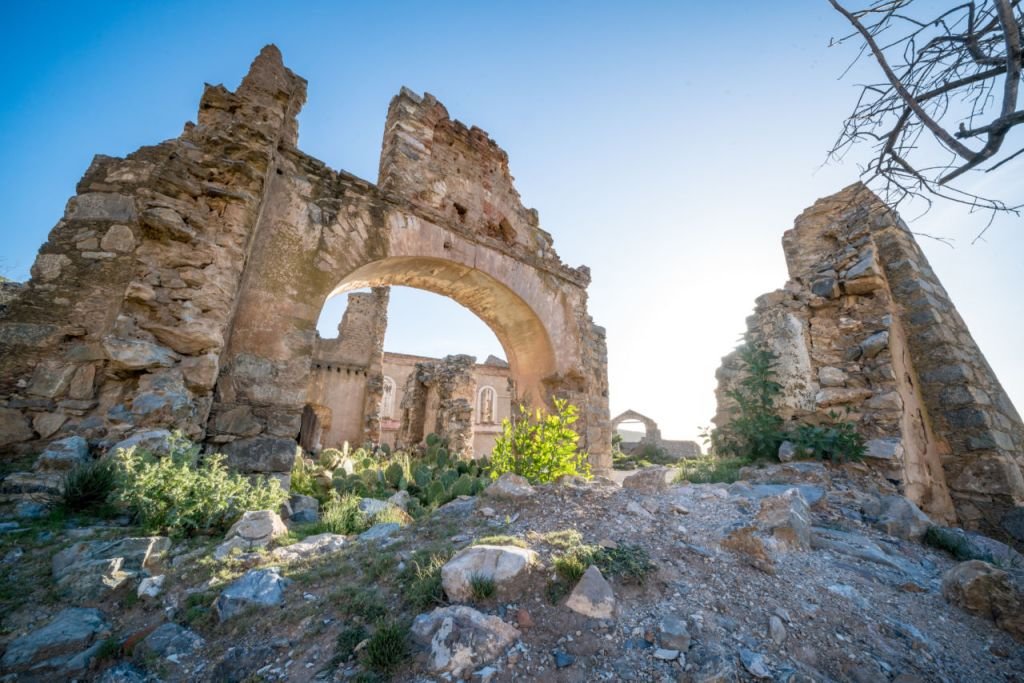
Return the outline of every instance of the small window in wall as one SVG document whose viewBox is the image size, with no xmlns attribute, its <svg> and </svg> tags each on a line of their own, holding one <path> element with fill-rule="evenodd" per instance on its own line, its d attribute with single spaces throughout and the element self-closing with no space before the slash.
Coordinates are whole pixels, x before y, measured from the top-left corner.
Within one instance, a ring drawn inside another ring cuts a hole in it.
<svg viewBox="0 0 1024 683">
<path fill-rule="evenodd" d="M 496 392 L 494 388 L 490 386 L 484 386 L 479 390 L 478 399 L 478 422 L 484 424 L 491 424 L 495 422 L 496 402 Z"/>
<path fill-rule="evenodd" d="M 393 418 L 395 396 L 396 392 L 396 383 L 392 378 L 385 376 L 383 380 L 383 391 L 380 409 L 380 414 L 382 418 Z"/>
</svg>

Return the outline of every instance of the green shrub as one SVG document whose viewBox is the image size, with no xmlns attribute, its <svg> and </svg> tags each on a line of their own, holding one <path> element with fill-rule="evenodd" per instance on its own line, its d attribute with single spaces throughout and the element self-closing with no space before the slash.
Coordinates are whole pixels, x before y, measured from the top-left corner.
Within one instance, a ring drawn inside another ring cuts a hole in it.
<svg viewBox="0 0 1024 683">
<path fill-rule="evenodd" d="M 753 462 L 750 458 L 736 457 L 722 457 L 712 454 L 691 459 L 686 459 L 680 462 L 680 471 L 675 481 L 688 481 L 695 484 L 724 483 L 733 483 L 739 479 L 739 472 L 742 467 L 749 465 Z"/>
<path fill-rule="evenodd" d="M 220 454 L 210 455 L 199 461 L 198 448 L 182 438 L 172 442 L 170 454 L 162 458 L 154 458 L 133 448 L 119 451 L 116 455 L 118 488 L 115 498 L 134 512 L 147 532 L 159 532 L 180 536 L 204 532 L 222 533 L 246 511 L 270 509 L 277 510 L 289 497 L 276 480 L 257 477 L 250 479 L 237 473 L 229 473 Z"/>
<path fill-rule="evenodd" d="M 590 477 L 590 469 L 585 453 L 580 452 L 577 447 L 579 436 L 571 427 L 578 419 L 576 407 L 563 400 L 555 398 L 553 402 L 555 412 L 547 415 L 538 409 L 531 413 L 521 406 L 519 418 L 513 422 L 507 419 L 502 422 L 502 434 L 497 438 L 490 460 L 490 476 L 495 479 L 505 472 L 513 472 L 525 477 L 532 483 L 549 483 L 564 475 Z"/>
<path fill-rule="evenodd" d="M 319 521 L 314 524 L 310 534 L 323 533 L 330 533 L 346 535 L 360 533 L 370 527 L 369 519 L 359 508 L 360 497 L 355 495 L 346 495 L 339 497 L 335 495 L 322 507 Z"/>
<path fill-rule="evenodd" d="M 290 492 L 315 497 L 322 503 L 326 498 L 317 483 L 314 477 L 316 470 L 315 466 L 308 465 L 304 457 L 298 457 L 291 472 Z"/>
<path fill-rule="evenodd" d="M 565 554 L 554 557 L 554 567 L 559 577 L 571 585 L 575 585 L 593 562 L 594 548 L 586 546 L 579 546 L 568 550 Z"/>
<path fill-rule="evenodd" d="M 439 506 L 447 502 L 451 499 L 444 485 L 441 481 L 432 481 L 425 491 L 426 502 L 428 505 Z"/>
<path fill-rule="evenodd" d="M 105 458 L 77 464 L 64 475 L 60 505 L 65 512 L 73 513 L 90 511 L 97 512 L 105 512 L 117 483 L 117 466 L 113 459 Z"/>
<path fill-rule="evenodd" d="M 408 639 L 409 635 L 409 628 L 404 624 L 396 622 L 391 622 L 378 625 L 377 629 L 369 639 L 362 653 L 361 660 L 364 666 L 372 670 L 383 673 L 391 673 L 403 664 L 409 653 Z"/>
<path fill-rule="evenodd" d="M 865 451 L 865 440 L 852 423 L 840 421 L 837 413 L 832 410 L 829 414 L 832 424 L 820 425 L 801 424 L 789 432 L 787 437 L 794 445 L 797 455 L 809 455 L 819 460 L 827 458 L 833 462 L 842 462 L 861 459 Z"/>
<path fill-rule="evenodd" d="M 326 448 L 320 452 L 318 460 L 320 465 L 324 468 L 332 471 L 340 467 L 344 458 L 342 451 L 332 448 Z"/>
<path fill-rule="evenodd" d="M 469 579 L 471 592 L 475 601 L 483 601 L 492 597 L 496 591 L 496 583 L 493 577 L 481 574 L 472 574 Z"/>
<path fill-rule="evenodd" d="M 418 463 L 413 470 L 413 478 L 417 486 L 426 489 L 431 482 L 433 474 L 429 466 L 423 463 Z"/>
<path fill-rule="evenodd" d="M 785 438 L 782 431 L 783 421 L 775 412 L 774 400 L 783 387 L 774 380 L 777 357 L 772 351 L 758 344 L 748 343 L 739 347 L 738 351 L 742 367 L 738 387 L 725 392 L 735 403 L 731 410 L 733 416 L 729 423 L 711 432 L 712 449 L 717 455 L 751 458 L 776 458 L 779 446 Z"/>
</svg>

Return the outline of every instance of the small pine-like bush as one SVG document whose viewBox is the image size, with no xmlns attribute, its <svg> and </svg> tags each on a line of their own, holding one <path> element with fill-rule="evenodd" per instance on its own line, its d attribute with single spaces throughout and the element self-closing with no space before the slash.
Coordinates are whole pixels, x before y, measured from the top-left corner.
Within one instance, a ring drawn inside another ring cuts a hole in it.
<svg viewBox="0 0 1024 683">
<path fill-rule="evenodd" d="M 115 499 L 133 511 L 147 532 L 163 532 L 177 537 L 209 532 L 222 533 L 246 511 L 271 509 L 276 511 L 288 496 L 276 480 L 257 477 L 251 480 L 237 473 L 229 473 L 224 463 L 225 456 L 218 454 L 207 456 L 200 461 L 197 447 L 183 439 L 176 439 L 166 457 L 156 458 L 135 449 L 120 450 L 116 455 L 118 488 Z"/>
<path fill-rule="evenodd" d="M 111 459 L 106 458 L 77 464 L 64 475 L 60 504 L 65 512 L 103 511 L 114 492 L 117 481 L 117 472 L 116 463 Z"/>
<path fill-rule="evenodd" d="M 409 626 L 395 622 L 379 624 L 376 630 L 369 639 L 362 653 L 361 662 L 369 669 L 383 673 L 391 673 L 404 663 L 409 653 L 408 639 L 409 635 Z"/>
<path fill-rule="evenodd" d="M 549 483 L 564 475 L 590 477 L 590 469 L 585 453 L 579 451 L 577 447 L 579 436 L 571 427 L 578 419 L 577 408 L 566 401 L 557 398 L 552 400 L 556 412 L 547 415 L 538 409 L 531 414 L 521 405 L 519 418 L 514 422 L 507 419 L 502 422 L 502 434 L 497 438 L 490 460 L 490 476 L 495 479 L 505 472 L 513 472 L 526 478 L 532 483 Z"/>
</svg>

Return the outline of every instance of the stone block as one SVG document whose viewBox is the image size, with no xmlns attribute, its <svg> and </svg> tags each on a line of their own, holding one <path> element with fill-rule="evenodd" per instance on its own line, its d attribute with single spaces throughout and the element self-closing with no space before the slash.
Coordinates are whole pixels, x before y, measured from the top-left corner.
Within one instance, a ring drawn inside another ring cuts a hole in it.
<svg viewBox="0 0 1024 683">
<path fill-rule="evenodd" d="M 287 473 L 291 471 L 300 452 L 298 445 L 294 439 L 266 437 L 254 437 L 226 443 L 220 450 L 227 456 L 227 464 L 234 469 L 244 472 L 263 473 Z"/>
</svg>

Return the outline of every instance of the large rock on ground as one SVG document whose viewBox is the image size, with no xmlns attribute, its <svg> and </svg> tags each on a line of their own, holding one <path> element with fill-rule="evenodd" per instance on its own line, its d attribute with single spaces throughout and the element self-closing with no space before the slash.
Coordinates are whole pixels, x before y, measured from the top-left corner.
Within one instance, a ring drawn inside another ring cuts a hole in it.
<svg viewBox="0 0 1024 683">
<path fill-rule="evenodd" d="M 761 499 L 759 511 L 753 520 L 733 525 L 722 538 L 721 546 L 735 553 L 753 566 L 767 573 L 773 574 L 779 554 L 787 551 L 807 549 L 811 543 L 811 517 L 807 503 L 797 488 L 791 488 L 778 495 L 767 496 Z"/>
<path fill-rule="evenodd" d="M 223 542 L 214 550 L 214 557 L 219 560 L 223 559 L 236 549 L 240 552 L 247 552 L 266 547 L 275 539 L 288 533 L 288 529 L 278 514 L 269 510 L 247 511 L 228 531 Z"/>
<path fill-rule="evenodd" d="M 71 608 L 62 611 L 44 627 L 16 639 L 9 644 L 0 663 L 5 671 L 23 671 L 31 668 L 38 670 L 46 669 L 53 670 L 63 669 L 79 654 L 84 652 L 98 639 L 109 633 L 110 626 L 99 609 Z"/>
<path fill-rule="evenodd" d="M 348 541 L 344 535 L 329 533 L 324 533 L 305 538 L 304 540 L 294 544 L 273 549 L 271 555 L 274 559 L 283 562 L 289 562 L 307 559 L 340 551 Z"/>
<path fill-rule="evenodd" d="M 292 494 L 289 500 L 289 504 L 290 512 L 289 521 L 296 523 L 310 523 L 318 521 L 319 517 L 319 501 L 315 498 L 311 496 L 299 494 Z"/>
<path fill-rule="evenodd" d="M 489 616 L 467 606 L 448 606 L 435 609 L 429 613 L 419 615 L 414 621 L 411 629 L 414 639 L 420 644 L 429 648 L 428 667 L 434 673 L 451 673 L 454 677 L 461 678 L 498 657 L 521 636 L 519 631 L 496 616 Z"/>
<path fill-rule="evenodd" d="M 956 528 L 932 526 L 928 531 L 927 541 L 950 552 L 959 560 L 964 561 L 974 559 L 994 564 L 1000 567 L 1024 571 L 1024 555 L 1004 543 L 975 532 Z"/>
<path fill-rule="evenodd" d="M 875 526 L 890 535 L 909 540 L 920 541 L 932 523 L 929 517 L 923 512 L 910 500 L 902 496 L 883 496 L 878 499 L 879 508 L 877 512 Z"/>
<path fill-rule="evenodd" d="M 288 580 L 281 576 L 277 566 L 251 570 L 228 586 L 216 600 L 215 605 L 220 621 L 225 621 L 252 607 L 273 607 L 282 603 Z"/>
<path fill-rule="evenodd" d="M 170 550 L 171 542 L 167 537 L 148 537 L 128 538 L 112 541 L 97 541 L 76 543 L 54 555 L 51 563 L 52 573 L 58 587 L 78 600 L 96 600 L 115 590 L 140 574 L 143 570 L 152 568 Z"/>
<path fill-rule="evenodd" d="M 970 560 L 952 567 L 942 576 L 942 595 L 951 603 L 959 606 L 969 612 L 993 620 L 998 627 L 1006 631 L 1019 641 L 1024 642 L 1024 589 L 1007 573 L 981 560 Z"/>
<path fill-rule="evenodd" d="M 493 498 L 501 500 L 522 500 L 530 497 L 534 495 L 534 489 L 525 478 L 510 472 L 503 474 L 496 480 L 484 489 L 484 495 Z"/>
<path fill-rule="evenodd" d="M 134 657 L 144 659 L 151 656 L 160 658 L 175 654 L 182 655 L 189 654 L 204 646 L 204 639 L 196 633 L 175 623 L 165 623 L 157 628 L 142 640 L 135 648 L 133 652 Z"/>
<path fill-rule="evenodd" d="M 35 464 L 35 469 L 41 471 L 67 471 L 78 465 L 89 461 L 89 449 L 88 442 L 80 436 L 71 436 L 53 442 L 41 453 Z"/>
<path fill-rule="evenodd" d="M 613 616 L 615 607 L 615 597 L 610 584 L 606 581 L 598 568 L 592 565 L 586 571 L 569 596 L 565 604 L 569 609 L 588 617 L 600 619 L 608 619 Z"/>
<path fill-rule="evenodd" d="M 623 479 L 622 487 L 650 494 L 664 492 L 668 487 L 667 479 L 674 473 L 674 469 L 662 466 L 652 466 L 643 468 Z"/>
<path fill-rule="evenodd" d="M 135 433 L 115 443 L 108 449 L 108 453 L 116 453 L 120 450 L 126 450 L 133 447 L 159 455 L 168 454 L 173 437 L 167 429 L 152 429 Z"/>
<path fill-rule="evenodd" d="M 0 447 L 16 443 L 27 441 L 34 437 L 34 433 L 27 419 L 20 411 L 7 408 L 0 408 Z"/>
<path fill-rule="evenodd" d="M 475 577 L 484 577 L 493 580 L 499 593 L 515 580 L 529 570 L 530 566 L 536 562 L 537 555 L 534 551 L 514 546 L 479 545 L 466 548 L 460 551 L 441 568 L 442 583 L 446 594 L 453 601 L 468 601 L 473 598 L 472 581 Z"/>
</svg>

